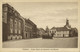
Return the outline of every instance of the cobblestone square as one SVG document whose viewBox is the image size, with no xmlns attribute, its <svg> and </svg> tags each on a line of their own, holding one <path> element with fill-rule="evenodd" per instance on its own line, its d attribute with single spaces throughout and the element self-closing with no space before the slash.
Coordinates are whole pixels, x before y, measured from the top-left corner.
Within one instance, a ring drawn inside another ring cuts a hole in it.
<svg viewBox="0 0 80 52">
<path fill-rule="evenodd" d="M 14 40 L 3 42 L 3 48 L 77 48 L 78 44 L 78 38 L 76 37 L 73 37 L 69 38 L 60 38 L 46 39 L 39 38 L 31 39 L 26 39 L 18 40 Z"/>
</svg>

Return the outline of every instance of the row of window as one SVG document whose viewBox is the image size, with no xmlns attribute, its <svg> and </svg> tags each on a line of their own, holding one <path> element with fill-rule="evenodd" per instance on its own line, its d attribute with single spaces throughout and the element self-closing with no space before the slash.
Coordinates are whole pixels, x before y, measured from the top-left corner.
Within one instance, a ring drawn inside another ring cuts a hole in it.
<svg viewBox="0 0 80 52">
<path fill-rule="evenodd" d="M 27 23 L 25 24 L 26 28 L 25 26 L 25 31 L 31 31 L 32 30 L 32 26 L 29 24 Z"/>
<path fill-rule="evenodd" d="M 18 22 L 16 18 L 13 24 L 13 20 L 14 19 L 10 18 L 10 32 L 13 33 L 13 29 L 16 29 L 14 30 L 16 34 L 18 31 L 20 35 L 21 33 L 21 22 L 19 20 Z M 14 23 L 14 27 L 13 25 Z"/>
<path fill-rule="evenodd" d="M 50 31 L 50 33 L 56 33 L 56 31 Z"/>
<path fill-rule="evenodd" d="M 18 12 L 15 10 L 11 8 L 9 8 L 6 6 L 4 6 L 3 9 L 4 13 L 5 12 L 9 11 L 10 13 L 14 13 L 15 16 L 20 16 Z"/>
<path fill-rule="evenodd" d="M 4 6 L 6 7 L 3 7 L 3 22 L 6 23 L 7 23 L 7 15 L 8 7 Z M 9 12 L 12 13 L 13 12 L 15 16 L 19 16 L 20 18 L 20 15 L 18 13 L 11 9 L 9 9 Z"/>
<path fill-rule="evenodd" d="M 65 37 L 63 36 L 68 37 L 69 37 L 69 34 L 57 34 L 57 36 L 60 36 Z"/>
<path fill-rule="evenodd" d="M 8 11 L 10 13 L 14 13 L 15 16 L 19 16 L 20 17 L 19 13 L 15 10 L 11 8 L 6 5 L 3 5 L 3 11 L 2 18 L 4 23 L 8 23 L 7 22 L 8 19 L 6 18 L 10 17 L 10 33 L 13 33 L 13 29 L 15 34 L 16 33 L 22 34 L 21 33 L 21 21 L 19 20 L 18 22 L 18 19 L 13 20 L 13 17 L 12 16 L 8 16 Z"/>
<path fill-rule="evenodd" d="M 7 23 L 7 12 L 4 12 L 3 15 L 3 22 L 6 23 Z"/>
<path fill-rule="evenodd" d="M 69 31 L 57 31 L 58 34 L 62 33 L 60 34 L 66 34 L 67 33 L 68 35 Z"/>
</svg>

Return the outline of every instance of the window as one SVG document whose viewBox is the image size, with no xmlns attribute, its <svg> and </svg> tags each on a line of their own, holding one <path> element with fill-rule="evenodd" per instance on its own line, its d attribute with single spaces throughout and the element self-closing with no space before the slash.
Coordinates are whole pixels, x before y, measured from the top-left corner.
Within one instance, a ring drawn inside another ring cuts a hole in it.
<svg viewBox="0 0 80 52">
<path fill-rule="evenodd" d="M 4 12 L 3 15 L 3 22 L 6 23 L 7 23 L 7 12 Z"/>
<path fill-rule="evenodd" d="M 13 33 L 13 20 L 14 19 L 10 18 L 10 33 Z"/>
<path fill-rule="evenodd" d="M 19 20 L 19 34 L 21 34 L 21 24 Z"/>
<path fill-rule="evenodd" d="M 4 6 L 4 7 L 3 11 L 7 11 L 8 9 L 8 8 Z"/>
<path fill-rule="evenodd" d="M 17 16 L 17 13 L 15 11 L 15 16 Z"/>
<path fill-rule="evenodd" d="M 15 26 L 15 33 L 17 33 L 17 19 L 15 19 L 15 24 L 14 22 Z"/>
<path fill-rule="evenodd" d="M 12 13 L 12 9 L 9 9 L 9 12 Z"/>
</svg>

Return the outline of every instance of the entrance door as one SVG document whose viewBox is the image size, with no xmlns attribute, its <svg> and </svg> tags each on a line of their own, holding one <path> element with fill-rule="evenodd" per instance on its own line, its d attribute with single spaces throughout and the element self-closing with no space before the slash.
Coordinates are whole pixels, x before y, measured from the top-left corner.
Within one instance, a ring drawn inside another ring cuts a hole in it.
<svg viewBox="0 0 80 52">
<path fill-rule="evenodd" d="M 64 38 L 64 33 L 63 36 Z"/>
<path fill-rule="evenodd" d="M 27 32 L 26 34 L 26 39 L 27 37 Z"/>
</svg>

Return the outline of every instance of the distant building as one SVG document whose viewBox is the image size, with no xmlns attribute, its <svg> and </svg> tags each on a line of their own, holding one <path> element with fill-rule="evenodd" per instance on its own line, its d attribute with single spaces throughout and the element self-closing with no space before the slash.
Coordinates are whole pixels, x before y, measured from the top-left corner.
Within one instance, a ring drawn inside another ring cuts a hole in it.
<svg viewBox="0 0 80 52">
<path fill-rule="evenodd" d="M 23 34 L 22 30 L 24 30 L 22 28 L 23 22 L 21 18 L 21 16 L 13 7 L 8 4 L 3 4 L 2 7 L 2 17 L 3 21 L 2 19 L 3 23 L 2 21 L 3 32 L 2 30 L 3 36 L 2 34 L 3 38 L 3 41 L 10 40 L 18 39 L 22 39 L 22 34 Z"/>
<path fill-rule="evenodd" d="M 71 28 L 70 33 L 70 37 L 78 37 L 78 32 L 77 28 Z"/>
<path fill-rule="evenodd" d="M 69 29 L 68 29 L 65 27 L 55 27 L 51 29 L 51 35 L 53 35 L 55 37 L 69 37 Z"/>
<path fill-rule="evenodd" d="M 45 34 L 45 30 L 42 28 L 38 28 L 37 34 L 41 37 L 43 37 L 41 36 Z"/>
<path fill-rule="evenodd" d="M 66 19 L 66 25 L 63 27 L 54 27 L 50 29 L 50 34 L 54 36 L 55 37 L 69 37 L 78 36 L 78 32 L 76 28 L 71 28 L 70 24 L 69 26 L 69 21 L 70 20 Z"/>
</svg>

